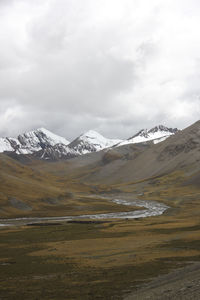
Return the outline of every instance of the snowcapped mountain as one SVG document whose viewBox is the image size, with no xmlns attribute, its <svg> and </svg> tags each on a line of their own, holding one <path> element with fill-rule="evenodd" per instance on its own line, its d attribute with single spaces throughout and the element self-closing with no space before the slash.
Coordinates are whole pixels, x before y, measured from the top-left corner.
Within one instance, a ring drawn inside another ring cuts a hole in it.
<svg viewBox="0 0 200 300">
<path fill-rule="evenodd" d="M 43 128 L 36 129 L 38 130 L 28 132 L 18 136 L 18 140 L 21 146 L 18 151 L 20 153 L 21 149 L 27 149 L 29 153 L 32 153 L 43 149 L 49 146 L 54 146 L 59 143 L 66 145 L 70 144 L 69 143 L 66 139 L 57 135 L 56 135 L 49 131 Z"/>
<path fill-rule="evenodd" d="M 56 135 L 49 131 L 43 128 L 39 128 L 39 129 L 21 134 L 16 138 L 0 138 L 0 152 L 8 151 L 13 152 L 17 154 L 32 154 L 40 151 L 44 151 L 48 149 L 49 148 L 53 149 L 52 148 L 59 144 L 62 144 L 63 149 L 65 147 L 70 143 L 66 139 L 57 135 Z M 65 150 L 66 153 L 66 148 Z"/>
<path fill-rule="evenodd" d="M 28 132 L 21 134 L 16 138 L 0 138 L 0 152 L 13 152 L 16 154 L 28 154 L 41 159 L 50 160 L 54 160 L 70 158 L 80 155 L 101 150 L 112 146 L 122 141 L 117 139 L 108 139 L 104 137 L 100 134 L 96 132 L 91 130 L 81 135 L 72 142 L 70 143 L 64 138 L 54 134 L 46 129 L 40 127 L 39 129 Z"/>
<path fill-rule="evenodd" d="M 95 152 L 108 148 L 112 147 L 116 147 L 128 144 L 137 143 L 143 143 L 152 140 L 154 144 L 158 143 L 164 140 L 171 135 L 175 134 L 178 130 L 177 129 L 169 128 L 159 125 L 149 130 L 143 129 L 136 134 L 132 137 L 126 140 L 113 139 L 109 139 L 104 137 L 96 131 L 91 130 L 81 135 L 73 141 L 71 143 L 64 138 L 54 134 L 46 129 L 42 128 L 37 129 L 29 132 L 24 133 L 20 135 L 16 138 L 0 138 L 0 153 L 3 152 L 12 153 L 15 155 L 24 154 L 32 155 L 38 158 L 48 160 L 54 160 L 65 159 L 74 157 L 88 153 Z"/>
<path fill-rule="evenodd" d="M 169 128 L 162 125 L 158 125 L 160 126 L 153 127 L 153 128 L 149 130 L 147 129 L 143 129 L 138 132 L 138 133 L 126 140 L 125 140 L 115 146 L 120 146 L 128 144 L 141 143 L 149 141 L 153 141 L 154 144 L 161 142 L 168 138 L 170 136 L 176 133 L 179 130 L 176 128 Z"/>
<path fill-rule="evenodd" d="M 73 149 L 80 155 L 92 152 L 100 151 L 100 150 L 111 147 L 121 142 L 122 142 L 122 140 L 116 139 L 109 139 L 102 136 L 102 135 L 95 131 L 91 130 L 89 130 L 89 131 L 81 135 L 68 145 L 70 147 L 69 148 Z"/>
</svg>

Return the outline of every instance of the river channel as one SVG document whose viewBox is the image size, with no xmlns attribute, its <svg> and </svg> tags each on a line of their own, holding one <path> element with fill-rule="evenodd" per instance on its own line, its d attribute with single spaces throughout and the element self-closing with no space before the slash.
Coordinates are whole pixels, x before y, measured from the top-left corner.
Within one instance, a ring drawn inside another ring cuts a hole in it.
<svg viewBox="0 0 200 300">
<path fill-rule="evenodd" d="M 0 219 L 0 226 L 20 226 L 24 225 L 35 224 L 43 222 L 52 222 L 50 221 L 57 222 L 63 221 L 80 220 L 89 219 L 93 220 L 116 219 L 133 219 L 144 218 L 154 216 L 158 216 L 164 213 L 169 207 L 164 204 L 155 201 L 135 200 L 111 199 L 106 199 L 120 205 L 132 206 L 143 207 L 144 209 L 139 210 L 135 210 L 127 212 L 104 213 L 96 214 L 91 214 L 76 216 L 72 216 L 50 217 L 40 217 L 20 218 L 4 219 Z"/>
</svg>

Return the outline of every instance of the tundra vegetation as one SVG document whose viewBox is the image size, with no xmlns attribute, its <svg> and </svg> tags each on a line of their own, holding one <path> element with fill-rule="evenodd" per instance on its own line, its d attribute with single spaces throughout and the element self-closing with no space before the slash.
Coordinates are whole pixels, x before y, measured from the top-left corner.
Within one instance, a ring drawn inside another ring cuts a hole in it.
<svg viewBox="0 0 200 300">
<path fill-rule="evenodd" d="M 119 147 L 118 153 L 111 153 L 105 155 L 103 151 L 66 161 L 49 163 L 31 159 L 25 164 L 15 160 L 4 154 L 0 155 L 0 187 L 1 214 L 2 218 L 46 216 L 60 216 L 67 215 L 74 216 L 106 212 L 128 211 L 139 208 L 128 206 L 117 205 L 103 198 L 105 196 L 130 199 L 134 197 L 142 200 L 157 201 L 165 204 L 170 207 L 163 215 L 153 217 L 136 219 L 92 220 L 81 220 L 50 222 L 11 227 L 0 227 L 0 299 L 122 299 L 132 293 L 142 284 L 161 274 L 167 274 L 172 270 L 200 260 L 200 201 L 199 144 L 188 143 L 187 136 L 191 139 L 194 127 L 187 131 L 170 138 L 159 145 Z"/>
</svg>

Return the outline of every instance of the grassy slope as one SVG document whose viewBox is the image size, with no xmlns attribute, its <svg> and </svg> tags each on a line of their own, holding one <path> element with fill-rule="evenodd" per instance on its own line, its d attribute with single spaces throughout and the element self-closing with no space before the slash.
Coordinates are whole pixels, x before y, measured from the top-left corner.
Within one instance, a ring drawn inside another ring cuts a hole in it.
<svg viewBox="0 0 200 300">
<path fill-rule="evenodd" d="M 134 209 L 127 207 L 117 206 L 107 201 L 100 199 L 96 196 L 97 190 L 95 187 L 72 180 L 59 174 L 51 174 L 43 170 L 38 170 L 38 165 L 37 161 L 33 161 L 31 165 L 24 165 L 10 158 L 5 155 L 1 154 L 0 159 L 0 215 L 2 218 L 7 217 L 40 216 L 52 216 L 75 215 L 99 212 L 105 212 L 127 210 Z M 56 170 L 55 165 L 51 163 L 51 169 Z M 27 205 L 29 209 L 25 209 Z M 88 194 L 91 197 L 87 197 Z"/>
<path fill-rule="evenodd" d="M 1 154 L 0 157 L 0 191 L 1 214 L 2 216 L 22 214 L 26 215 L 31 211 L 21 211 L 13 207 L 10 203 L 9 199 L 16 199 L 31 206 L 33 209 L 37 210 L 41 206 L 42 208 L 42 202 L 39 202 L 40 199 L 45 199 L 57 197 L 63 194 L 64 192 L 58 184 L 55 184 L 56 180 L 54 176 L 50 175 L 34 170 L 30 166 L 26 166 L 10 158 L 5 155 Z"/>
</svg>

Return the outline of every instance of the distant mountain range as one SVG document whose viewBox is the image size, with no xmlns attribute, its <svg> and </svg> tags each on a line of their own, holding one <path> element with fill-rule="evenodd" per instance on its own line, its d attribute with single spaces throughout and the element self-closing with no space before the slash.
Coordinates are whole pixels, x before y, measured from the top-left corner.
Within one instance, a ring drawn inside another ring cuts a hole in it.
<svg viewBox="0 0 200 300">
<path fill-rule="evenodd" d="M 0 153 L 4 152 L 17 154 L 18 155 L 32 155 L 41 159 L 49 160 L 53 160 L 66 159 L 93 152 L 96 152 L 107 148 L 116 147 L 122 146 L 128 144 L 145 143 L 151 141 L 155 144 L 163 141 L 170 136 L 175 134 L 178 130 L 177 128 L 170 128 L 160 125 L 149 130 L 147 129 L 143 129 L 133 136 L 125 140 L 113 139 L 109 139 L 104 137 L 96 131 L 91 130 L 81 135 L 71 142 L 66 139 L 55 134 L 44 128 L 40 128 L 32 131 L 21 134 L 16 138 L 12 138 L 8 137 L 4 138 L 0 138 Z"/>
<path fill-rule="evenodd" d="M 87 205 L 85 196 L 81 202 L 81 195 L 99 195 L 96 203 L 100 208 L 101 195 L 108 194 L 118 197 L 143 197 L 152 200 L 165 199 L 172 208 L 172 215 L 178 213 L 182 205 L 187 205 L 187 212 L 191 211 L 190 207 L 194 208 L 194 217 L 199 222 L 198 202 L 200 191 L 200 120 L 187 128 L 179 131 L 161 126 L 148 130 L 142 130 L 131 138 L 124 141 L 108 140 L 95 132 L 91 131 L 82 135 L 70 143 L 65 139 L 59 137 L 44 129 L 40 129 L 21 135 L 15 139 L 1 139 L 1 147 L 7 147 L 5 153 L 0 153 L 0 192 L 1 216 L 8 217 L 36 216 L 41 215 L 46 216 L 67 215 L 80 213 L 85 209 L 87 213 L 92 201 L 89 196 Z M 77 200 L 78 205 L 74 206 Z M 71 157 L 75 159 L 67 159 Z"/>
</svg>

